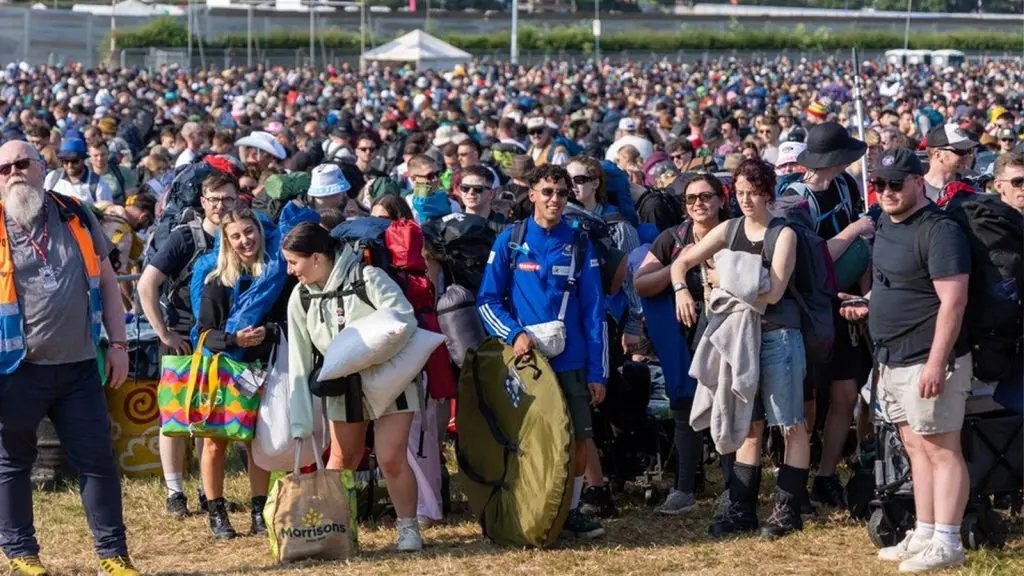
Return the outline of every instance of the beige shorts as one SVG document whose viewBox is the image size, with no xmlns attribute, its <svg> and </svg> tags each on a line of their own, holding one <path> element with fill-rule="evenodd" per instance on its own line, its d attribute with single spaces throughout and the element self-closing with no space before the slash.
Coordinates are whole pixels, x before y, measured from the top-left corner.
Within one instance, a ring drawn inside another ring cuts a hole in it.
<svg viewBox="0 0 1024 576">
<path fill-rule="evenodd" d="M 878 400 L 883 418 L 887 421 L 896 424 L 906 422 L 914 433 L 921 435 L 935 435 L 961 430 L 964 421 L 966 401 L 970 391 L 973 372 L 971 355 L 969 353 L 956 359 L 953 371 L 947 370 L 946 381 L 941 394 L 934 398 L 922 398 L 918 389 L 918 381 L 925 364 L 902 367 L 890 367 L 882 364 L 879 368 Z"/>
</svg>

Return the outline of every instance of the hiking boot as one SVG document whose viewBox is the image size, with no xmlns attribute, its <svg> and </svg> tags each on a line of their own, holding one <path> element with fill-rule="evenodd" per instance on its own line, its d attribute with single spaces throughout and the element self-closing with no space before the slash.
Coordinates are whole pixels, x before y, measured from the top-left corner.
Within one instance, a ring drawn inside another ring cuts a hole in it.
<svg viewBox="0 0 1024 576">
<path fill-rule="evenodd" d="M 814 480 L 810 496 L 811 503 L 820 507 L 827 507 L 845 509 L 847 508 L 847 503 L 845 491 L 838 477 L 834 474 L 829 476 L 816 476 Z"/>
<path fill-rule="evenodd" d="M 180 492 L 176 492 L 167 498 L 166 505 L 166 511 L 168 515 L 178 519 L 182 519 L 186 517 L 188 513 L 187 506 L 187 499 L 184 493 Z"/>
<path fill-rule="evenodd" d="M 100 568 L 98 572 L 98 576 L 141 576 L 141 572 L 134 567 L 130 558 L 127 555 L 104 559 L 99 562 Z"/>
<path fill-rule="evenodd" d="M 216 539 L 228 539 L 235 538 L 237 534 L 230 522 L 227 509 L 227 502 L 223 497 L 207 501 L 210 527 L 211 532 Z"/>
<path fill-rule="evenodd" d="M 719 495 L 714 504 L 713 521 L 718 521 L 724 518 L 731 504 L 728 488 Z"/>
<path fill-rule="evenodd" d="M 758 520 L 755 512 L 751 512 L 751 506 L 746 506 L 740 502 L 730 502 L 729 505 L 724 511 L 720 519 L 713 523 L 709 529 L 709 535 L 718 538 L 739 534 L 755 532 L 758 527 Z"/>
<path fill-rule="evenodd" d="M 753 532 L 757 530 L 758 524 L 756 509 L 761 477 L 761 468 L 757 466 L 735 463 L 730 478 L 727 492 L 729 505 L 715 522 L 709 527 L 709 534 L 713 537 L 724 537 L 736 534 Z"/>
<path fill-rule="evenodd" d="M 595 516 L 601 518 L 614 518 L 619 514 L 616 506 L 609 486 L 606 484 L 602 486 L 590 486 L 585 489 L 581 497 L 583 504 L 580 508 L 583 513 L 589 516 Z"/>
<path fill-rule="evenodd" d="M 916 537 L 914 530 L 910 529 L 906 534 L 903 540 L 896 545 L 883 548 L 878 551 L 878 559 L 886 561 L 901 561 L 918 554 L 926 548 L 928 543 L 932 539 L 929 537 Z"/>
<path fill-rule="evenodd" d="M 599 537 L 604 535 L 605 531 L 599 522 L 584 515 L 578 508 L 570 511 L 564 526 L 562 534 L 582 538 L 590 539 Z"/>
<path fill-rule="evenodd" d="M 966 561 L 963 545 L 953 548 L 933 538 L 929 540 L 924 549 L 920 552 L 903 560 L 899 566 L 899 573 L 911 573 L 931 571 L 963 565 Z"/>
<path fill-rule="evenodd" d="M 267 496 L 256 496 L 251 499 L 251 525 L 249 535 L 266 535 L 268 530 L 263 515 L 264 510 L 267 500 Z"/>
<path fill-rule="evenodd" d="M 664 515 L 676 515 L 696 509 L 697 503 L 694 497 L 691 493 L 686 493 L 675 489 L 671 489 L 664 503 L 655 509 L 656 513 Z"/>
<path fill-rule="evenodd" d="M 792 532 L 803 529 L 803 523 L 799 511 L 799 506 L 794 497 L 780 490 L 776 490 L 773 511 L 762 527 L 761 534 L 762 538 L 774 539 L 787 535 Z"/>
<path fill-rule="evenodd" d="M 9 576 L 49 576 L 49 572 L 42 564 L 38 556 L 25 556 L 9 559 Z"/>
<path fill-rule="evenodd" d="M 419 522 L 415 516 L 411 518 L 398 518 L 396 522 L 399 534 L 396 548 L 398 551 L 409 552 L 419 551 L 423 549 L 423 544 L 420 532 Z"/>
<path fill-rule="evenodd" d="M 204 491 L 201 488 L 198 493 L 199 510 L 204 513 L 206 513 L 209 511 L 208 504 L 208 500 Z"/>
</svg>

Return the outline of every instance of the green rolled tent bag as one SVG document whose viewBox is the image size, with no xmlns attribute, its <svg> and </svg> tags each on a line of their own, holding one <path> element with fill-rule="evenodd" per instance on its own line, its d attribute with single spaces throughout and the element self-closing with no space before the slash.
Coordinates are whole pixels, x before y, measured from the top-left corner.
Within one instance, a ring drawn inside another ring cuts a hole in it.
<svg viewBox="0 0 1024 576">
<path fill-rule="evenodd" d="M 568 409 L 554 372 L 542 355 L 532 353 L 517 359 L 511 347 L 491 337 L 478 347 L 467 352 L 458 387 L 456 455 L 471 508 L 485 535 L 497 544 L 521 547 L 545 547 L 557 541 L 568 515 L 574 479 L 574 435 Z"/>
</svg>

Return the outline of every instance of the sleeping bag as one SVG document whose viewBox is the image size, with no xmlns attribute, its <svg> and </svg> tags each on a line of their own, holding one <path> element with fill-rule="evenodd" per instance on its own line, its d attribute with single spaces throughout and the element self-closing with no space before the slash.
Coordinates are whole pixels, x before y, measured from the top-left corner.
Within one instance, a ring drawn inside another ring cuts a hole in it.
<svg viewBox="0 0 1024 576">
<path fill-rule="evenodd" d="M 490 337 L 477 348 L 468 350 L 459 383 L 456 423 L 457 431 L 456 454 L 460 470 L 466 480 L 463 485 L 473 512 L 480 524 L 484 535 L 499 545 L 544 547 L 557 541 L 568 515 L 574 479 L 574 435 L 568 409 L 554 372 L 546 360 L 538 354 L 529 354 L 516 359 L 512 347 Z"/>
<path fill-rule="evenodd" d="M 457 366 L 462 367 L 468 349 L 477 347 L 487 336 L 477 311 L 475 294 L 463 286 L 456 284 L 448 288 L 438 301 L 437 306 L 437 312 L 440 329 L 444 335 L 449 354 Z"/>
</svg>

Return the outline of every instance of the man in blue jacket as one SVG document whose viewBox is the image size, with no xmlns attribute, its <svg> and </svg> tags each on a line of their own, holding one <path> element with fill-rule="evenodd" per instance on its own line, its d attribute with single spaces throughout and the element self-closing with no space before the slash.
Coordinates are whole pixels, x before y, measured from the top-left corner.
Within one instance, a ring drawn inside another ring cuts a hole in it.
<svg viewBox="0 0 1024 576">
<path fill-rule="evenodd" d="M 478 310 L 489 333 L 512 345 L 517 355 L 523 355 L 536 348 L 546 355 L 556 373 L 570 412 L 576 439 L 576 475 L 570 514 L 564 529 L 570 535 L 592 538 L 605 534 L 601 525 L 581 513 L 579 505 L 587 454 L 585 441 L 593 437 L 591 408 L 603 401 L 609 373 L 607 331 L 604 313 L 603 292 L 598 262 L 589 243 L 562 218 L 571 188 L 571 181 L 565 169 L 556 165 L 542 165 L 528 176 L 530 199 L 534 206 L 533 215 L 499 235 L 492 249 L 478 296 Z"/>
</svg>

